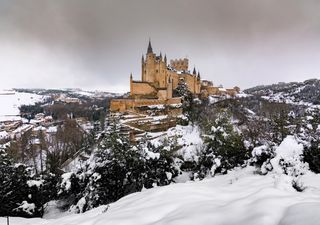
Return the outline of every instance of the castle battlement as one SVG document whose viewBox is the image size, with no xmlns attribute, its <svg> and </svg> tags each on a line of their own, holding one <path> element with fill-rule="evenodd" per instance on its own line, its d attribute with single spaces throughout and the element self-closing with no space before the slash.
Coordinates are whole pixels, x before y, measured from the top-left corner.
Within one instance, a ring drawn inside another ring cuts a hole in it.
<svg viewBox="0 0 320 225">
<path fill-rule="evenodd" d="M 170 66 L 176 70 L 179 71 L 188 71 L 189 69 L 188 70 L 189 64 L 189 60 L 186 58 L 182 59 L 176 59 L 170 60 Z"/>
</svg>

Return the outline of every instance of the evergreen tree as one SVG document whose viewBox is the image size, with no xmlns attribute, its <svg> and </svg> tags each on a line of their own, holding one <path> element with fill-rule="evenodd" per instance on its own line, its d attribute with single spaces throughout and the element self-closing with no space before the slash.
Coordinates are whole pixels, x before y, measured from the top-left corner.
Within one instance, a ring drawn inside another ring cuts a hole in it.
<svg viewBox="0 0 320 225">
<path fill-rule="evenodd" d="M 249 151 L 245 148 L 242 136 L 235 131 L 232 124 L 230 124 L 230 114 L 226 111 L 222 110 L 214 121 L 210 121 L 206 126 L 210 126 L 210 128 L 205 136 L 205 148 L 200 154 L 197 177 L 201 179 L 209 174 L 213 175 L 217 173 L 225 173 L 229 170 L 237 166 L 241 166 L 250 156 Z"/>
<path fill-rule="evenodd" d="M 3 204 L 0 204 L 0 216 L 5 216 L 10 215 L 11 212 L 13 208 L 12 204 L 10 204 L 8 191 L 9 193 L 10 189 L 9 185 L 11 177 L 13 170 L 12 166 L 13 162 L 3 149 L 0 149 L 0 197 L 1 201 L 0 202 Z M 6 205 L 2 203 L 7 202 Z"/>
<path fill-rule="evenodd" d="M 162 144 L 158 147 L 153 146 L 150 142 L 145 142 L 143 140 L 139 147 L 145 155 L 145 163 L 144 188 L 151 188 L 155 186 L 162 186 L 169 185 L 172 181 L 172 179 L 178 175 L 178 172 L 174 166 L 174 162 L 171 154 L 168 150 L 164 149 Z"/>
<path fill-rule="evenodd" d="M 189 95 L 190 92 L 186 82 L 182 79 L 180 79 L 177 86 L 173 91 L 173 97 L 180 97 L 184 98 Z"/>
<path fill-rule="evenodd" d="M 0 208 L 0 216 L 21 216 L 25 217 L 42 216 L 42 202 L 40 198 L 39 191 L 39 186 L 32 185 L 32 180 L 34 179 L 31 175 L 32 169 L 23 164 L 14 164 L 13 160 L 8 156 L 4 150 L 0 150 L 0 197 L 1 201 Z"/>
<path fill-rule="evenodd" d="M 144 164 L 142 156 L 138 149 L 131 146 L 126 135 L 120 135 L 116 122 L 115 121 L 109 130 L 108 130 L 92 160 L 93 160 L 85 173 L 87 185 L 85 187 L 75 208 L 79 212 L 83 212 L 103 204 L 107 204 L 113 202 L 126 195 L 141 190 L 143 186 Z"/>
<path fill-rule="evenodd" d="M 313 140 L 310 146 L 305 147 L 303 155 L 304 161 L 308 163 L 311 170 L 316 173 L 320 173 L 320 141 L 318 140 Z"/>
<path fill-rule="evenodd" d="M 183 112 L 186 116 L 190 122 L 194 122 L 196 119 L 197 115 L 196 108 L 196 104 L 192 93 L 189 89 L 186 82 L 182 79 L 180 79 L 176 89 L 173 90 L 173 97 L 181 97 L 182 101 L 182 106 Z"/>
</svg>

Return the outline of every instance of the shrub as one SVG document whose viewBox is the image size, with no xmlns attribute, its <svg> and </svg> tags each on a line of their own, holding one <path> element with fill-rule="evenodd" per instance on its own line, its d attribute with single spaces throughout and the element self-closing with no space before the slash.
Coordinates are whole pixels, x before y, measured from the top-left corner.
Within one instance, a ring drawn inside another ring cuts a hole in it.
<svg viewBox="0 0 320 225">
<path fill-rule="evenodd" d="M 309 147 L 305 147 L 303 154 L 303 160 L 309 164 L 310 171 L 311 170 L 316 173 L 320 173 L 320 146 L 318 141 L 313 141 Z"/>
</svg>

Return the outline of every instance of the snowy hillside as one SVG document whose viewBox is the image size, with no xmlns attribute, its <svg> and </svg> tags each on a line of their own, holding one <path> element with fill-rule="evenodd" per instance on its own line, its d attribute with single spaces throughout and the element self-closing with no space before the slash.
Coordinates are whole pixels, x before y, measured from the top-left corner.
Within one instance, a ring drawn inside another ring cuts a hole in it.
<svg viewBox="0 0 320 225">
<path fill-rule="evenodd" d="M 74 94 L 58 92 L 59 100 L 56 104 L 65 109 L 69 106 L 67 100 L 78 100 L 76 105 L 82 106 L 80 113 L 73 107 L 68 108 L 75 118 L 71 119 L 62 124 L 57 123 L 55 133 L 48 132 L 47 139 L 41 138 L 41 132 L 34 132 L 33 136 L 47 145 L 39 146 L 38 158 L 45 159 L 46 171 L 38 175 L 35 171 L 40 170 L 42 160 L 36 160 L 32 151 L 34 141 L 20 149 L 21 144 L 4 147 L 0 153 L 0 169 L 4 182 L 0 182 L 0 195 L 6 204 L 0 206 L 0 216 L 10 215 L 11 224 L 78 225 L 104 224 L 121 225 L 188 224 L 239 225 L 319 225 L 320 193 L 320 108 L 316 100 L 304 99 L 308 92 L 316 96 L 318 92 L 317 80 L 303 82 L 303 87 L 295 83 L 257 88 L 234 98 L 198 99 L 184 100 L 184 114 L 179 116 L 172 124 L 169 115 L 155 114 L 150 115 L 130 114 L 86 114 L 100 108 L 104 108 L 105 101 L 94 98 L 92 104 L 100 103 L 100 107 L 89 107 L 82 103 L 88 103 L 83 92 L 79 98 Z M 29 160 L 25 165 L 15 153 L 24 151 L 29 146 L 30 152 L 26 154 Z M 83 133 L 78 127 L 88 123 L 92 130 Z M 162 129 L 148 129 L 152 126 L 163 125 Z M 41 126 L 31 131 L 45 130 Z M 68 144 L 73 142 L 74 148 L 70 149 Z M 5 222 L 5 218 L 0 218 L 0 224 Z M 47 146 L 50 151 L 44 151 Z"/>
<path fill-rule="evenodd" d="M 272 174 L 265 176 L 256 175 L 252 167 L 235 170 L 226 175 L 219 176 L 199 182 L 193 182 L 171 185 L 147 190 L 127 196 L 108 206 L 102 206 L 82 214 L 73 214 L 53 219 L 33 219 L 11 218 L 11 224 L 20 225 L 56 225 L 69 225 L 73 224 L 82 225 L 149 225 L 157 224 L 192 225 L 196 224 L 253 225 L 301 225 L 305 224 L 312 225 L 318 225 L 320 220 L 319 212 L 320 208 L 320 176 L 309 172 L 300 179 L 308 189 L 302 193 L 294 191 L 286 175 Z M 5 224 L 5 218 L 0 218 L 0 223 Z M 59 217 L 59 214 L 51 215 L 49 217 Z"/>
<path fill-rule="evenodd" d="M 225 175 L 220 175 L 200 181 L 190 181 L 186 183 L 178 183 L 162 187 L 158 187 L 151 189 L 144 189 L 140 192 L 128 195 L 113 203 L 99 207 L 81 214 L 60 213 L 52 204 L 47 209 L 43 219 L 33 219 L 11 218 L 11 224 L 20 225 L 30 224 L 35 225 L 70 225 L 74 224 L 81 225 L 151 225 L 158 224 L 191 225 L 195 224 L 208 225 L 216 224 L 231 225 L 235 224 L 242 225 L 318 225 L 320 220 L 320 174 L 315 174 L 308 170 L 308 166 L 299 160 L 303 146 L 292 136 L 288 136 L 275 151 L 276 155 L 270 162 L 274 170 L 265 175 L 259 175 L 255 167 L 236 168 Z M 298 191 L 291 185 L 294 180 L 303 191 Z M 285 170 L 280 166 L 281 162 L 292 165 Z M 253 154 L 259 154 L 259 149 L 254 149 Z M 0 218 L 1 224 L 5 223 L 5 218 Z"/>
<path fill-rule="evenodd" d="M 44 96 L 31 93 L 26 93 L 11 91 L 0 90 L 0 106 L 1 104 L 0 111 L 0 121 L 5 120 L 15 119 L 19 119 L 19 106 L 24 105 L 32 105 L 43 100 L 46 97 Z"/>
<path fill-rule="evenodd" d="M 118 97 L 123 95 L 123 93 L 116 93 L 100 91 L 90 91 L 79 89 L 65 88 L 61 88 L 63 89 L 13 89 L 18 92 L 31 93 L 41 95 L 53 95 L 57 94 L 61 95 L 61 94 L 65 95 L 69 97 L 90 98 L 110 97 L 110 98 L 114 97 Z"/>
<path fill-rule="evenodd" d="M 266 99 L 269 99 L 273 101 L 278 102 L 306 104 L 320 104 L 320 80 L 315 79 L 312 79 L 302 82 L 280 83 L 271 85 L 266 85 L 254 87 L 249 89 L 245 90 L 245 93 L 250 94 L 262 96 Z"/>
</svg>

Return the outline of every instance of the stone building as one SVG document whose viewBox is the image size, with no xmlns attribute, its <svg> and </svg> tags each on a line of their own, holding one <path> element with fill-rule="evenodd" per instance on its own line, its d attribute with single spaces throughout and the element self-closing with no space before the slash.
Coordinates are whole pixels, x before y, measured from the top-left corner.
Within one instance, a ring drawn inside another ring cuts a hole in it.
<svg viewBox="0 0 320 225">
<path fill-rule="evenodd" d="M 142 55 L 141 66 L 141 81 L 134 80 L 132 74 L 130 76 L 130 94 L 128 98 L 124 99 L 115 99 L 111 101 L 110 110 L 122 112 L 131 110 L 135 111 L 141 107 L 156 105 L 175 105 L 181 103 L 181 98 L 173 98 L 173 90 L 177 87 L 179 82 L 182 80 L 187 84 L 189 90 L 196 96 L 220 95 L 227 94 L 232 96 L 239 92 L 239 88 L 225 89 L 214 87 L 212 81 L 201 80 L 199 71 L 197 74 L 195 67 L 191 73 L 189 69 L 189 61 L 187 58 L 170 60 L 170 64 L 168 64 L 166 54 L 163 58 L 162 54 L 156 55 L 153 51 L 150 40 L 149 42 L 146 55 Z"/>
</svg>

